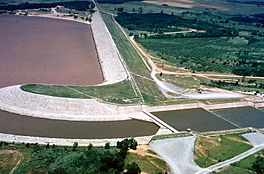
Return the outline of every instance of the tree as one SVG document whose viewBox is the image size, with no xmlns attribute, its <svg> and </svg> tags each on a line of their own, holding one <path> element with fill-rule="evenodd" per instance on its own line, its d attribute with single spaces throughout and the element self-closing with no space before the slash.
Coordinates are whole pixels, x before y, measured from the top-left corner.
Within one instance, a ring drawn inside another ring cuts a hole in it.
<svg viewBox="0 0 264 174">
<path fill-rule="evenodd" d="M 73 147 L 73 151 L 77 151 L 76 150 L 78 146 L 78 142 L 74 142 Z"/>
<path fill-rule="evenodd" d="M 105 149 L 110 149 L 110 143 L 106 143 L 105 145 Z"/>
<path fill-rule="evenodd" d="M 120 7 L 118 8 L 117 9 L 118 12 L 123 12 L 124 10 L 124 8 L 122 7 Z"/>
<path fill-rule="evenodd" d="M 264 157 L 263 156 L 259 156 L 255 159 L 257 160 L 254 162 L 252 167 L 254 171 L 258 174 L 263 174 L 264 172 Z"/>
<path fill-rule="evenodd" d="M 119 154 L 122 159 L 125 159 L 128 152 L 128 147 L 127 146 L 123 146 L 123 148 L 122 146 L 119 152 Z"/>
<path fill-rule="evenodd" d="M 136 140 L 132 138 L 132 139 L 129 140 L 129 147 L 134 150 L 138 149 L 137 148 L 138 143 L 137 142 Z"/>
<path fill-rule="evenodd" d="M 126 174 L 137 174 L 141 173 L 141 170 L 137 163 L 133 162 L 130 164 L 128 164 L 126 168 L 127 170 Z"/>
<path fill-rule="evenodd" d="M 93 147 L 94 146 L 90 143 L 88 146 L 88 150 L 91 150 Z"/>
<path fill-rule="evenodd" d="M 135 150 L 136 150 L 136 148 L 138 144 L 136 140 L 132 138 L 130 139 L 125 139 L 120 142 L 118 140 L 117 144 L 117 148 L 122 149 L 127 149 L 128 151 L 128 148 Z"/>
<path fill-rule="evenodd" d="M 139 13 L 142 13 L 143 11 L 142 7 L 139 7 Z"/>
<path fill-rule="evenodd" d="M 51 172 L 48 173 L 50 174 L 69 174 L 66 170 L 66 169 L 61 166 L 61 167 L 58 168 Z"/>
</svg>

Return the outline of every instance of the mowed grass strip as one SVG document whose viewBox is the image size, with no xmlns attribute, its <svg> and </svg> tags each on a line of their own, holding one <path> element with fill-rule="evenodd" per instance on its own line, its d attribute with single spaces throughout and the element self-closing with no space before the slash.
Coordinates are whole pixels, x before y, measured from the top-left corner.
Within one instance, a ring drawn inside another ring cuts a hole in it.
<svg viewBox="0 0 264 174">
<path fill-rule="evenodd" d="M 118 103 L 122 104 L 127 103 L 135 103 L 139 102 L 140 99 L 135 94 L 130 84 L 130 82 L 126 81 L 124 81 L 119 83 L 111 85 L 101 86 L 71 86 L 51 85 L 33 84 L 29 84 L 21 86 L 21 89 L 25 91 L 34 93 L 39 94 L 59 97 L 74 98 L 88 99 L 93 98 L 98 98 L 108 102 Z"/>
<path fill-rule="evenodd" d="M 224 161 L 240 154 L 245 151 L 250 149 L 253 146 L 240 134 L 229 134 L 227 135 L 222 135 L 216 136 L 218 135 L 210 136 L 198 136 L 196 140 L 195 149 L 195 155 L 194 159 L 195 161 L 199 166 L 204 168 L 210 166 L 219 162 Z"/>
</svg>

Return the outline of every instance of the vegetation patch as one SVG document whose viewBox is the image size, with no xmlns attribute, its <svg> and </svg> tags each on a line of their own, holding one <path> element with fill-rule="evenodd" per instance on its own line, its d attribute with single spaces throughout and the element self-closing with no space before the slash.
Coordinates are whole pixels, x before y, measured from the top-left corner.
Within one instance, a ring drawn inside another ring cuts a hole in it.
<svg viewBox="0 0 264 174">
<path fill-rule="evenodd" d="M 140 100 L 135 94 L 129 82 L 128 81 L 124 81 L 113 85 L 99 86 L 71 86 L 51 85 L 33 84 L 29 84 L 21 86 L 21 89 L 25 91 L 34 93 L 39 94 L 59 97 L 74 98 L 81 98 L 85 99 L 90 98 L 98 98 L 108 102 L 118 103 L 122 104 L 129 103 L 136 103 L 140 101 Z"/>
<path fill-rule="evenodd" d="M 1 150 L 0 148 L 0 173 L 9 173 L 17 164 L 21 158 L 21 155 L 19 151 L 17 150 Z"/>
<path fill-rule="evenodd" d="M 192 134 L 188 132 L 181 131 L 181 132 L 173 134 L 158 135 L 154 136 L 151 140 L 151 141 L 163 139 L 173 138 L 182 137 L 192 136 Z"/>
<path fill-rule="evenodd" d="M 45 145 L 31 144 L 10 144 L 2 142 L 0 144 L 0 173 L 9 173 L 17 164 L 18 160 L 22 159 L 20 163 L 14 171 L 14 174 L 29 173 L 47 173 L 51 174 L 59 173 L 63 174 L 76 173 L 88 173 L 86 174 L 103 173 L 115 174 L 122 173 L 139 173 L 143 171 L 147 173 L 155 173 L 155 170 L 160 168 L 164 171 L 169 171 L 166 163 L 150 154 L 150 156 L 144 156 L 132 155 L 136 153 L 127 152 L 132 149 L 137 150 L 137 142 L 133 139 L 126 139 L 117 143 L 117 147 L 110 147 L 109 143 L 106 143 L 104 147 L 93 147 L 92 143 L 85 147 L 78 147 L 78 142 L 74 143 L 72 147 L 61 147 L 49 144 Z M 14 158 L 14 155 L 18 155 L 20 158 Z M 137 162 L 141 162 L 140 166 Z"/>
<path fill-rule="evenodd" d="M 143 173 L 147 173 L 156 174 L 162 173 L 169 172 L 169 168 L 166 163 L 162 160 L 160 158 L 157 154 L 150 150 L 149 149 L 147 145 L 140 145 L 142 146 L 138 146 L 136 150 L 129 150 L 129 152 L 125 161 L 128 164 L 134 161 L 135 162 L 138 164 Z"/>
<path fill-rule="evenodd" d="M 217 172 L 215 173 L 222 174 L 231 174 L 235 173 L 246 174 L 251 174 L 255 173 L 260 174 L 264 172 L 264 152 L 263 150 L 259 152 L 241 160 L 241 161 L 235 163 L 228 167 L 224 168 Z"/>
<path fill-rule="evenodd" d="M 263 39 L 264 33 L 262 29 L 263 25 L 260 21 L 256 21 L 245 23 L 235 20 L 234 16 L 228 14 L 216 13 L 206 10 L 199 12 L 196 10 L 186 11 L 179 13 L 172 13 L 170 14 L 164 13 L 162 7 L 160 12 L 145 13 L 135 10 L 127 11 L 124 4 L 124 8 L 119 7 L 116 19 L 122 26 L 126 28 L 131 35 L 134 34 L 137 42 L 143 45 L 146 50 L 155 56 L 165 60 L 175 66 L 182 67 L 196 71 L 205 71 L 228 72 L 243 76 L 263 76 L 264 72 L 264 63 L 262 59 L 263 55 Z M 254 14 L 249 17 L 250 19 L 257 18 L 263 20 L 263 15 L 259 14 Z"/>
<path fill-rule="evenodd" d="M 197 33 L 193 36 L 196 37 L 208 37 L 227 36 L 231 36 L 236 34 L 236 32 L 230 29 L 219 26 L 215 24 L 212 24 L 207 22 L 201 21 L 196 18 L 192 19 L 193 18 L 185 18 L 171 14 L 166 14 L 162 12 L 158 13 L 148 13 L 144 14 L 140 13 L 134 13 L 120 12 L 122 13 L 118 13 L 118 15 L 116 19 L 121 25 L 129 30 L 138 30 L 152 32 L 161 34 L 164 32 L 179 31 L 177 30 L 179 27 L 184 28 L 190 28 L 200 30 L 204 30 L 207 32 Z M 161 37 L 167 37 L 165 36 L 161 35 L 163 36 Z"/>
<path fill-rule="evenodd" d="M 147 51 L 151 51 L 154 55 L 174 64 L 174 65 L 195 71 L 205 71 L 224 72 L 228 72 L 244 76 L 263 76 L 264 72 L 264 62 L 262 61 L 263 51 L 263 44 L 262 40 L 257 40 L 253 43 L 249 45 L 238 45 L 228 42 L 228 38 L 175 38 L 136 38 L 136 41 L 143 45 Z M 241 51 L 243 50 L 249 50 L 247 51 Z"/>
<path fill-rule="evenodd" d="M 196 140 L 195 149 L 195 155 L 194 159 L 197 164 L 201 167 L 207 167 L 222 161 L 224 161 L 242 153 L 243 152 L 252 148 L 252 146 L 246 139 L 242 137 L 242 134 L 229 134 L 225 135 L 221 135 L 217 136 L 218 135 L 210 136 L 198 136 Z"/>
<path fill-rule="evenodd" d="M 221 77 L 213 76 L 202 77 L 198 75 L 200 74 L 186 75 L 170 75 L 164 74 L 161 76 L 156 76 L 160 79 L 167 82 L 171 83 L 176 86 L 180 88 L 187 89 L 194 89 L 198 91 L 201 91 L 203 87 L 215 87 L 230 90 L 248 92 L 254 92 L 255 94 L 262 93 L 264 92 L 264 81 L 263 79 L 259 79 L 252 77 L 253 78 L 245 77 Z"/>
</svg>

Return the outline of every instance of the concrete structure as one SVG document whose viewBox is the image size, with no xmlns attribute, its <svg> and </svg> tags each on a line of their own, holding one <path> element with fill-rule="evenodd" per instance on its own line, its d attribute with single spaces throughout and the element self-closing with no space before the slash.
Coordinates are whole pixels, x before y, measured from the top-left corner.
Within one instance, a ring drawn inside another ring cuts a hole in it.
<svg viewBox="0 0 264 174">
<path fill-rule="evenodd" d="M 96 11 L 93 15 L 91 25 L 98 55 L 100 61 L 103 74 L 105 80 L 104 85 L 111 84 L 123 81 L 124 80 L 128 77 L 128 75 L 124 66 L 122 63 L 121 58 L 119 54 L 116 46 L 101 16 L 99 11 L 97 9 Z"/>
</svg>

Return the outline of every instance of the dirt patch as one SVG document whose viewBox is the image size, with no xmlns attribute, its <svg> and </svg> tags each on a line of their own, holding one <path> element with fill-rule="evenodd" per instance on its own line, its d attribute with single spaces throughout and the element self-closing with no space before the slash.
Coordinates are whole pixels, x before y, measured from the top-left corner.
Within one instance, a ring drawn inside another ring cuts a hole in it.
<svg viewBox="0 0 264 174">
<path fill-rule="evenodd" d="M 237 142 L 245 144 L 252 145 L 250 142 L 242 140 L 238 137 L 227 137 L 228 140 L 235 142 Z"/>
<path fill-rule="evenodd" d="M 198 136 L 196 140 L 195 151 L 195 158 L 202 157 L 207 155 L 209 151 L 215 147 L 220 146 L 221 140 L 221 138 L 217 137 L 211 137 L 207 136 L 203 137 L 199 136 L 199 138 Z"/>
<path fill-rule="evenodd" d="M 22 156 L 21 152 L 20 152 L 16 150 L 0 150 L 0 158 L 1 156 L 0 165 L 0 169 L 4 171 L 10 171 L 11 174 L 13 170 L 15 166 L 16 167 L 19 163 L 22 157 Z"/>
<path fill-rule="evenodd" d="M 0 155 L 11 154 L 17 153 L 17 151 L 13 150 L 0 150 Z"/>
<path fill-rule="evenodd" d="M 129 152 L 139 154 L 137 155 L 144 156 L 148 156 L 160 159 L 160 157 L 150 150 L 149 146 L 147 145 L 139 145 L 136 150 L 130 149 Z"/>
<path fill-rule="evenodd" d="M 148 145 L 141 145 L 136 147 L 138 148 L 136 150 L 130 149 L 129 152 L 134 153 L 135 153 L 141 156 L 145 156 L 149 149 Z"/>
<path fill-rule="evenodd" d="M 52 19 L 48 18 L 4 15 L 0 15 L 0 54 L 1 52 L 0 59 L 0 88 L 5 86 L 29 83 L 44 83 L 70 85 L 95 85 L 103 82 L 103 77 L 94 42 L 90 25 L 66 20 Z"/>
</svg>

